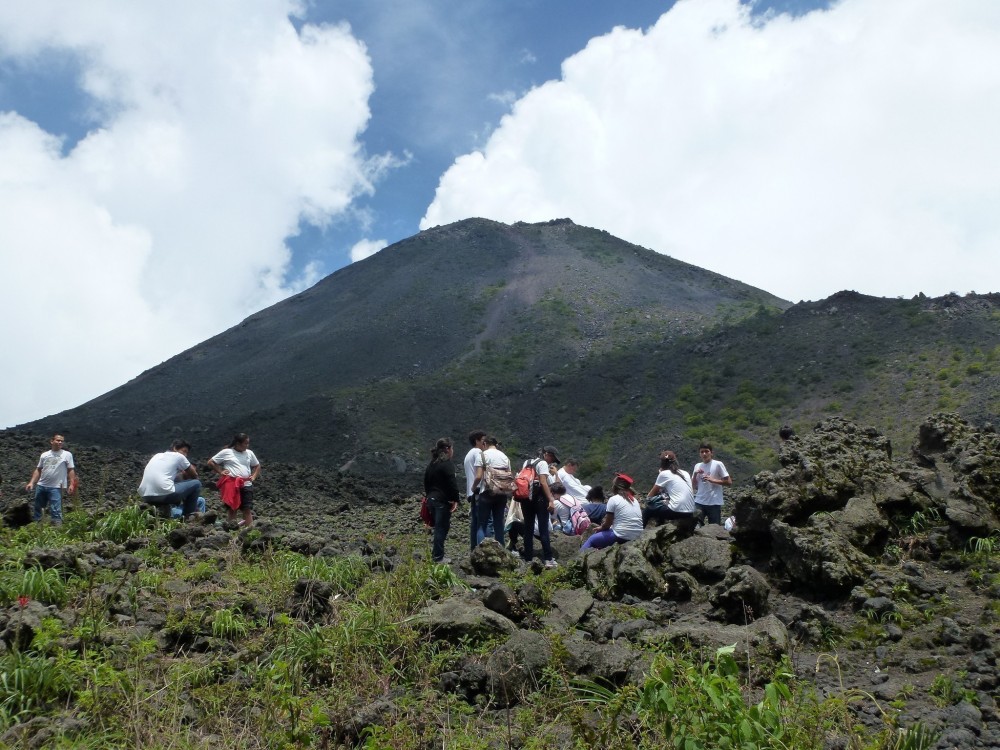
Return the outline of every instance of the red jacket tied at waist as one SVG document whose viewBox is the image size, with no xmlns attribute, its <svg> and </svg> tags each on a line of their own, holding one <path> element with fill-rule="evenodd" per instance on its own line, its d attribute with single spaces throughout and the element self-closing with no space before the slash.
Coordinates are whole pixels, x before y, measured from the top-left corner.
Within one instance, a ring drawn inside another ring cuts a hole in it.
<svg viewBox="0 0 1000 750">
<path fill-rule="evenodd" d="M 247 480 L 241 477 L 237 477 L 230 475 L 224 474 L 218 477 L 216 484 L 223 503 L 234 510 L 238 509 L 241 505 L 241 497 L 240 490 Z"/>
</svg>

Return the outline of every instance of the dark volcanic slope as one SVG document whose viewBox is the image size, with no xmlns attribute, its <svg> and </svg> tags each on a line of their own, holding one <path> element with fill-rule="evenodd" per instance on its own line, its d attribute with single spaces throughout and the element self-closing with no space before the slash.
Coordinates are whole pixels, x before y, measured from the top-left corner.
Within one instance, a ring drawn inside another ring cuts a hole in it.
<svg viewBox="0 0 1000 750">
<path fill-rule="evenodd" d="M 403 383 L 432 384 L 463 370 L 477 385 L 522 382 L 566 364 L 647 340 L 650 335 L 660 340 L 699 332 L 725 318 L 736 319 L 762 307 L 785 308 L 787 303 L 757 289 L 624 242 L 608 234 L 563 220 L 536 225 L 508 225 L 476 219 L 426 231 L 334 274 L 307 291 L 248 318 L 243 323 L 151 369 L 125 385 L 78 408 L 21 427 L 32 432 L 65 431 L 72 439 L 148 451 L 162 448 L 175 435 L 186 435 L 204 452 L 224 443 L 235 430 L 247 430 L 268 458 L 334 464 L 399 444 L 400 437 L 426 443 L 428 433 L 451 425 L 429 424 L 407 412 L 378 416 L 378 434 L 371 434 L 368 411 L 389 400 Z M 355 402 L 355 395 L 369 393 L 375 383 L 385 385 L 386 394 Z M 464 432 L 467 421 L 454 426 Z"/>
<path fill-rule="evenodd" d="M 65 431 L 72 444 L 91 443 L 152 452 L 180 434 L 195 442 L 195 455 L 208 457 L 236 431 L 249 431 L 261 460 L 339 468 L 370 476 L 421 471 L 434 438 L 450 434 L 464 454 L 464 434 L 478 426 L 498 434 L 507 453 L 516 459 L 549 442 L 583 461 L 582 479 L 606 485 L 609 471 L 624 470 L 649 483 L 656 474 L 656 452 L 668 446 L 690 467 L 701 439 L 711 440 L 737 482 L 776 464 L 777 429 L 787 422 L 803 433 L 824 417 L 841 415 L 877 427 L 895 442 L 913 434 L 924 414 L 944 409 L 981 422 L 996 422 L 1000 406 L 1000 294 L 886 300 L 843 291 L 823 301 L 791 305 L 753 288 L 563 220 L 535 225 L 470 220 L 421 233 L 335 274 L 304 293 L 274 306 L 86 405 L 26 426 L 35 434 Z"/>
</svg>

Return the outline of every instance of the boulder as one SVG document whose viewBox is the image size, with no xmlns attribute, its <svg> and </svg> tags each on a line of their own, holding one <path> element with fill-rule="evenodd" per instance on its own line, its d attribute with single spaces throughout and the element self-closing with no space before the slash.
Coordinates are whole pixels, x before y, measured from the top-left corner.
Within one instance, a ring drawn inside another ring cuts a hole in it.
<svg viewBox="0 0 1000 750">
<path fill-rule="evenodd" d="M 580 623 L 586 616 L 594 604 L 594 597 L 584 589 L 559 589 L 553 592 L 551 599 L 551 609 L 542 619 L 543 624 L 557 631 L 566 631 Z"/>
<path fill-rule="evenodd" d="M 661 574 L 642 554 L 643 547 L 633 542 L 617 544 L 605 549 L 589 551 L 583 556 L 582 565 L 587 587 L 597 598 L 616 599 L 628 594 L 645 599 L 650 599 L 663 593 L 664 583 Z"/>
<path fill-rule="evenodd" d="M 292 615 L 303 620 L 313 622 L 320 621 L 331 612 L 336 589 L 332 583 L 314 579 L 299 579 L 296 583 L 292 594 L 286 604 L 287 608 Z"/>
<path fill-rule="evenodd" d="M 848 500 L 843 510 L 833 512 L 819 516 L 812 516 L 809 520 L 810 524 L 822 529 L 828 530 L 842 537 L 859 549 L 870 555 L 879 554 L 889 539 L 890 524 L 880 512 L 874 500 L 866 497 L 860 498 L 855 497 Z"/>
<path fill-rule="evenodd" d="M 735 624 L 740 624 L 766 615 L 770 613 L 769 602 L 771 588 L 766 578 L 757 570 L 749 566 L 741 565 L 728 570 L 722 583 L 717 586 L 710 595 L 710 601 L 726 621 Z"/>
<path fill-rule="evenodd" d="M 600 644 L 575 636 L 563 642 L 567 653 L 567 666 L 571 672 L 603 684 L 618 686 L 625 684 L 629 679 L 630 671 L 641 655 L 626 646 L 616 643 Z"/>
<path fill-rule="evenodd" d="M 856 585 L 867 578 L 871 569 L 869 558 L 840 536 L 815 527 L 798 528 L 776 521 L 771 526 L 774 557 L 785 569 L 790 579 L 818 599 L 836 598 L 847 594 Z"/>
<path fill-rule="evenodd" d="M 500 635 L 508 635 L 516 631 L 516 626 L 509 619 L 486 608 L 480 600 L 462 595 L 431 603 L 418 613 L 412 620 L 415 626 L 439 639 L 454 642 L 465 640 L 477 642 Z"/>
<path fill-rule="evenodd" d="M 733 561 L 732 543 L 726 539 L 712 538 L 707 535 L 696 535 L 670 546 L 668 553 L 668 562 L 675 570 L 689 573 L 697 580 L 703 582 L 713 582 L 722 580 Z"/>
<path fill-rule="evenodd" d="M 477 575 L 493 577 L 498 577 L 502 571 L 516 569 L 519 561 L 511 555 L 496 539 L 487 538 L 472 551 L 470 558 L 470 565 L 473 571 Z"/>
<path fill-rule="evenodd" d="M 530 694 L 538 690 L 544 670 L 552 659 L 552 649 L 546 637 L 534 631 L 519 630 L 489 656 L 486 665 L 488 675 L 486 689 L 495 704 L 504 707 L 519 704 Z"/>
<path fill-rule="evenodd" d="M 746 665 L 748 659 L 753 668 L 766 675 L 789 651 L 790 641 L 785 626 L 773 614 L 744 625 L 713 624 L 701 622 L 681 622 L 673 624 L 652 636 L 657 640 L 665 640 L 678 646 L 702 650 L 705 656 L 725 646 L 736 645 L 737 662 L 742 666 Z"/>
<path fill-rule="evenodd" d="M 526 614 L 523 606 L 511 588 L 505 584 L 497 583 L 483 591 L 481 596 L 484 604 L 488 609 L 501 615 L 515 622 L 521 621 Z"/>
</svg>

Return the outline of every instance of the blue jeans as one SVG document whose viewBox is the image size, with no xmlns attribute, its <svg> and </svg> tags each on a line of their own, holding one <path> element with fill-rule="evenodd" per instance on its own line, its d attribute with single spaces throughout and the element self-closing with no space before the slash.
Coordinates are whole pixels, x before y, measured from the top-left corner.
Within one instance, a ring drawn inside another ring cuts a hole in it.
<svg viewBox="0 0 1000 750">
<path fill-rule="evenodd" d="M 181 518 L 183 515 L 182 507 L 179 505 L 169 506 L 169 511 L 171 518 Z M 198 497 L 196 500 L 196 506 L 197 512 L 204 514 L 207 509 L 207 503 L 203 497 Z"/>
<path fill-rule="evenodd" d="M 504 529 L 507 500 L 506 495 L 496 495 L 485 492 L 479 494 L 476 502 L 478 523 L 477 534 L 477 544 L 481 544 L 486 537 L 493 536 L 502 546 L 504 542 Z"/>
<path fill-rule="evenodd" d="M 450 528 L 451 514 L 451 503 L 442 499 L 431 496 L 428 500 L 434 519 L 434 523 L 432 547 L 432 560 L 437 563 L 444 559 L 444 545 Z"/>
<path fill-rule="evenodd" d="M 470 543 L 470 551 L 474 550 L 482 539 L 479 535 L 479 520 L 478 501 L 480 494 L 479 493 L 467 497 L 470 507 L 470 533 L 469 537 Z M 494 526 L 492 516 L 488 518 L 486 536 L 494 534 Z M 502 525 L 503 519 L 500 520 Z"/>
<path fill-rule="evenodd" d="M 62 499 L 61 488 L 57 487 L 45 487 L 40 485 L 36 485 L 34 498 L 33 517 L 34 522 L 41 521 L 43 510 L 47 505 L 53 524 L 62 524 Z"/>
<path fill-rule="evenodd" d="M 198 500 L 202 486 L 201 480 L 191 479 L 175 483 L 174 492 L 163 496 L 146 496 L 142 498 L 145 502 L 155 506 L 167 506 L 182 505 L 183 515 L 186 516 L 199 510 Z"/>
<path fill-rule="evenodd" d="M 522 509 L 526 531 L 524 538 L 524 560 L 530 562 L 533 556 L 534 536 L 531 532 L 534 528 L 536 520 L 542 547 L 543 559 L 546 561 L 554 559 L 550 542 L 548 501 L 543 495 L 541 499 L 531 500 L 522 502 Z"/>
</svg>

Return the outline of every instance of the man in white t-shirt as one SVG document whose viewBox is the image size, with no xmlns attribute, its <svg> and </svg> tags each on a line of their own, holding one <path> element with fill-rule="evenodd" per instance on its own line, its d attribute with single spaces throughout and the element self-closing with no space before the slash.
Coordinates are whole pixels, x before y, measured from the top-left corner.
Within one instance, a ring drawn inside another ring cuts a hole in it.
<svg viewBox="0 0 1000 750">
<path fill-rule="evenodd" d="M 180 506 L 184 516 L 188 517 L 197 512 L 204 512 L 205 508 L 199 501 L 202 484 L 197 477 L 197 470 L 189 461 L 190 444 L 183 439 L 174 440 L 169 451 L 155 454 L 146 465 L 138 491 L 144 502 L 154 506 L 163 514 L 169 515 L 171 506 Z"/>
<path fill-rule="evenodd" d="M 568 458 L 558 470 L 558 478 L 566 489 L 566 494 L 576 500 L 583 502 L 587 501 L 587 494 L 591 490 L 591 486 L 582 484 L 575 475 L 579 467 L 579 462 L 574 458 Z"/>
<path fill-rule="evenodd" d="M 26 486 L 28 492 L 34 492 L 33 520 L 37 522 L 42 519 L 43 510 L 47 507 L 53 524 L 59 526 L 62 522 L 62 493 L 64 489 L 69 489 L 71 493 L 76 483 L 75 467 L 72 454 L 62 448 L 65 442 L 63 434 L 54 434 L 50 441 L 50 450 L 43 452 Z"/>
<path fill-rule="evenodd" d="M 478 508 L 476 482 L 477 466 L 482 466 L 482 452 L 487 448 L 485 440 L 488 433 L 482 430 L 472 430 L 468 436 L 468 441 L 471 447 L 464 459 L 463 465 L 466 479 L 466 494 L 470 512 L 470 551 L 474 550 L 478 544 Z M 492 521 L 489 526 L 489 535 L 493 534 Z"/>
<path fill-rule="evenodd" d="M 732 481 L 725 466 L 721 461 L 715 460 L 712 445 L 708 443 L 702 443 L 699 449 L 701 462 L 695 465 L 692 474 L 692 483 L 695 494 L 695 506 L 708 523 L 721 525 L 722 520 L 721 515 L 723 503 L 723 486 L 732 486 Z"/>
</svg>

